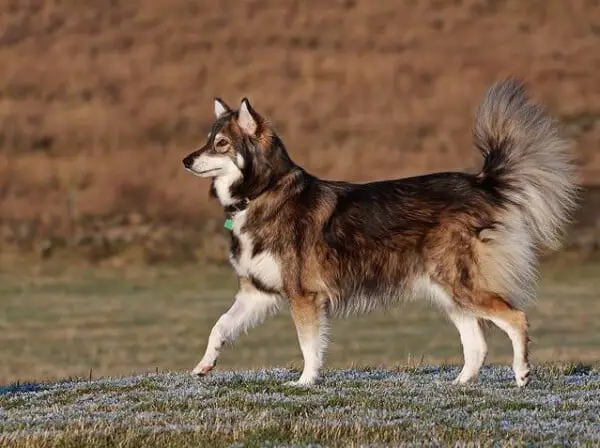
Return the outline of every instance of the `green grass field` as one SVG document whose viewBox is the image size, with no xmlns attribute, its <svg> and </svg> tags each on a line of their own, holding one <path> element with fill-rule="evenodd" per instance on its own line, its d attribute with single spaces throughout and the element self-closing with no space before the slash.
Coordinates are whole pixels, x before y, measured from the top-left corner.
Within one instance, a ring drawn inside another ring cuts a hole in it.
<svg viewBox="0 0 600 448">
<path fill-rule="evenodd" d="M 143 269 L 113 270 L 106 268 L 64 268 L 55 264 L 32 269 L 5 269 L 0 275 L 0 344 L 3 353 L 0 368 L 0 384 L 21 381 L 53 380 L 65 378 L 115 376 L 158 371 L 179 371 L 192 369 L 202 355 L 209 331 L 216 320 L 231 304 L 235 291 L 235 279 L 229 268 L 193 266 Z M 411 303 L 387 313 L 379 312 L 366 316 L 334 321 L 326 363 L 328 367 L 413 365 L 423 363 L 460 363 L 462 358 L 458 332 L 433 306 L 423 303 Z M 569 268 L 556 264 L 544 266 L 538 304 L 530 311 L 532 362 L 562 361 L 595 362 L 600 356 L 600 264 L 573 264 Z M 234 347 L 224 350 L 218 369 L 285 367 L 300 367 L 302 362 L 295 331 L 289 313 L 285 311 L 239 338 Z M 507 337 L 498 331 L 491 333 L 489 362 L 510 362 L 511 348 Z"/>
</svg>

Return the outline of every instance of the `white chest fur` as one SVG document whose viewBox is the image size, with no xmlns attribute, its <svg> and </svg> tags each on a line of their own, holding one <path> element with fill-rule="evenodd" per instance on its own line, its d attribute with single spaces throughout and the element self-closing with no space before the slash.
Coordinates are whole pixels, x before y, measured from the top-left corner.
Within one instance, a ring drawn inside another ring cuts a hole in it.
<svg viewBox="0 0 600 448">
<path fill-rule="evenodd" d="M 282 286 L 281 266 L 279 261 L 270 252 L 265 250 L 253 256 L 253 243 L 250 233 L 242 231 L 246 218 L 246 212 L 245 210 L 236 214 L 233 218 L 233 222 L 232 231 L 239 241 L 239 255 L 235 258 L 230 256 L 230 261 L 239 276 L 252 276 L 269 288 L 279 290 Z"/>
<path fill-rule="evenodd" d="M 230 176 L 224 176 L 216 178 L 214 184 L 217 196 L 222 205 L 226 206 L 233 203 L 233 199 L 230 192 L 231 185 L 235 182 L 237 178 L 232 175 Z"/>
</svg>

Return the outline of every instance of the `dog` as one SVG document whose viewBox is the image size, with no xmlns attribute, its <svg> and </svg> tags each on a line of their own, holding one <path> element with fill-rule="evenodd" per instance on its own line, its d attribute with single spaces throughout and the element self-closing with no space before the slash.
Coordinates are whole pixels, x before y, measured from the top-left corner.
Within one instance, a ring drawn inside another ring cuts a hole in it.
<svg viewBox="0 0 600 448">
<path fill-rule="evenodd" d="M 509 335 L 514 353 L 513 368 L 517 386 L 526 386 L 531 378 L 528 357 L 528 323 L 524 308 L 534 300 L 540 251 L 559 248 L 577 201 L 578 184 L 571 142 L 562 136 L 553 120 L 529 98 L 523 80 L 511 78 L 490 85 L 476 113 L 473 132 L 474 144 L 485 158 L 480 173 L 445 172 L 358 184 L 318 179 L 293 162 L 273 126 L 244 99 L 237 111 L 218 98 L 214 99 L 215 120 L 205 145 L 183 158 L 184 168 L 195 175 L 211 179 L 210 193 L 223 205 L 232 242 L 229 259 L 239 278 L 239 288 L 231 308 L 217 320 L 210 334 L 204 355 L 192 374 L 204 376 L 214 368 L 223 345 L 264 320 L 266 316 L 287 304 L 294 322 L 304 363 L 300 378 L 289 385 L 311 386 L 318 378 L 327 341 L 328 323 L 332 317 L 361 313 L 415 299 L 434 301 L 456 326 L 463 348 L 464 365 L 454 382 L 462 385 L 476 378 L 488 352 L 483 327 L 491 322 Z"/>
</svg>

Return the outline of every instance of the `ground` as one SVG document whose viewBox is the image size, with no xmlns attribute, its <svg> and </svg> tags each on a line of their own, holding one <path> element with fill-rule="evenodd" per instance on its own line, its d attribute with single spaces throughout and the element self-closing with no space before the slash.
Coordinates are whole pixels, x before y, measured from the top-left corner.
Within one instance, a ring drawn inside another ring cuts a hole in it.
<svg viewBox="0 0 600 448">
<path fill-rule="evenodd" d="M 318 442 L 324 445 L 352 446 L 359 443 L 438 442 L 442 445 L 455 441 L 560 444 L 567 440 L 597 445 L 600 423 L 597 410 L 600 403 L 599 265 L 564 258 L 543 264 L 538 302 L 529 312 L 534 381 L 524 390 L 516 388 L 510 369 L 511 349 L 507 337 L 497 331 L 490 333 L 490 356 L 479 382 L 458 388 L 449 384 L 460 368 L 461 350 L 457 331 L 432 306 L 415 302 L 388 312 L 334 321 L 323 381 L 309 391 L 283 387 L 282 382 L 298 377 L 302 362 L 291 318 L 285 312 L 239 338 L 234 346 L 226 348 L 214 373 L 205 379 L 192 378 L 189 372 L 201 357 L 211 326 L 232 302 L 236 283 L 230 269 L 209 264 L 118 269 L 40 263 L 6 266 L 0 271 L 0 345 L 2 349 L 0 385 L 0 445 L 15 446 L 221 446 L 265 446 L 269 441 L 278 446 L 299 446 Z"/>
<path fill-rule="evenodd" d="M 72 447 L 85 445 L 133 447 L 188 446 L 356 446 L 367 443 L 370 447 L 404 443 L 448 446 L 452 443 L 550 445 L 600 443 L 600 369 L 583 365 L 549 365 L 536 368 L 533 382 L 525 389 L 516 388 L 509 368 L 485 367 L 478 382 L 467 386 L 454 386 L 449 382 L 458 372 L 457 367 L 427 366 L 390 370 L 379 369 L 339 370 L 326 372 L 319 384 L 311 388 L 292 388 L 281 384 L 296 377 L 299 373 L 281 369 L 253 371 L 221 372 L 200 380 L 185 373 L 160 373 L 129 377 L 49 384 L 23 384 L 0 388 L 0 442 L 13 446 L 49 446 Z"/>
</svg>

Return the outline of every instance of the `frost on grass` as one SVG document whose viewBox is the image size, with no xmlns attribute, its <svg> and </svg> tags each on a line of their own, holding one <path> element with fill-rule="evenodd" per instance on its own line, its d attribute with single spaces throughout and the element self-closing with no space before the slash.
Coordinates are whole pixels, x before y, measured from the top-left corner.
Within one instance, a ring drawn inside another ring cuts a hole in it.
<svg viewBox="0 0 600 448">
<path fill-rule="evenodd" d="M 592 369 L 557 369 L 549 367 L 538 368 L 532 383 L 525 389 L 515 388 L 510 368 L 485 367 L 478 382 L 467 386 L 455 386 L 449 383 L 458 372 L 456 368 L 421 367 L 414 369 L 389 371 L 380 369 L 326 371 L 318 385 L 307 389 L 290 388 L 282 384 L 296 377 L 298 373 L 285 370 L 218 372 L 200 380 L 185 373 L 150 374 L 141 376 L 49 384 L 16 385 L 0 388 L 0 441 L 10 444 L 41 439 L 51 440 L 72 433 L 94 435 L 118 434 L 124 430 L 138 434 L 190 434 L 205 442 L 235 444 L 250 440 L 278 444 L 306 444 L 322 442 L 422 442 L 442 444 L 452 441 L 522 441 L 558 443 L 579 442 L 600 443 L 600 372 Z"/>
</svg>

